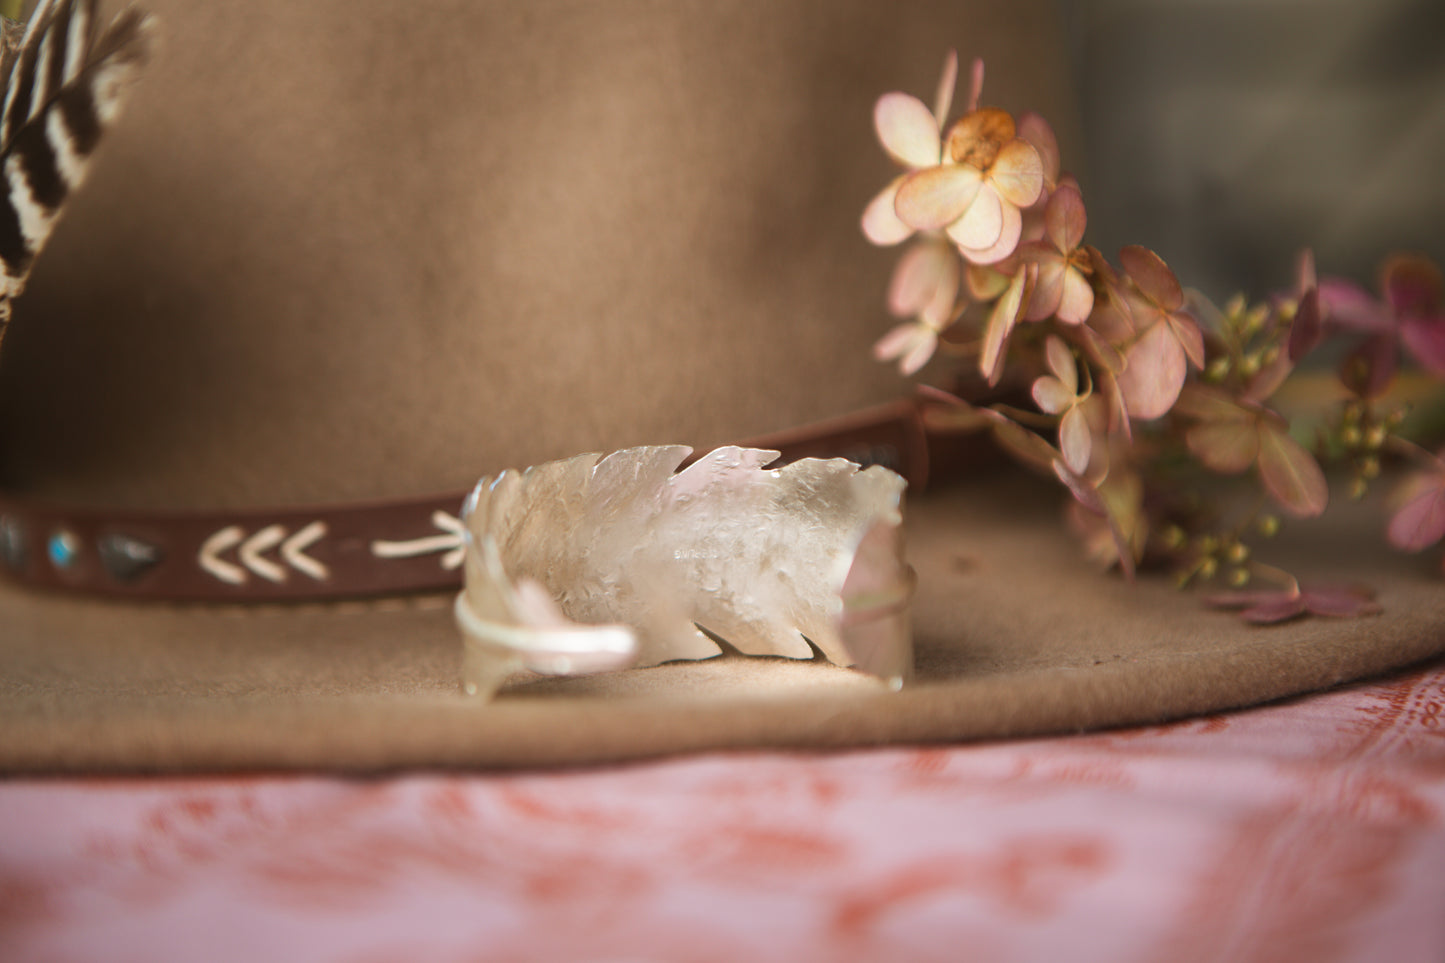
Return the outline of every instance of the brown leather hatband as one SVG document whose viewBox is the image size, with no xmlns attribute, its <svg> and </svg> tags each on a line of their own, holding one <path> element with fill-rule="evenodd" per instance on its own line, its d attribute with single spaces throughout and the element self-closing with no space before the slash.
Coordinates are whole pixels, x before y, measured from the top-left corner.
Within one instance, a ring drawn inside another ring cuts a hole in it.
<svg viewBox="0 0 1445 963">
<path fill-rule="evenodd" d="M 30 586 L 130 598 L 199 602 L 305 601 L 445 590 L 461 585 L 462 525 L 457 515 L 467 492 L 456 492 L 362 504 L 207 512 L 108 512 L 50 506 L 0 494 L 0 569 L 11 579 Z M 915 403 L 903 401 L 747 442 L 750 447 L 781 450 L 783 463 L 806 457 L 845 457 L 862 464 L 882 464 L 899 472 L 917 487 L 925 482 L 928 464 L 927 442 Z"/>
</svg>

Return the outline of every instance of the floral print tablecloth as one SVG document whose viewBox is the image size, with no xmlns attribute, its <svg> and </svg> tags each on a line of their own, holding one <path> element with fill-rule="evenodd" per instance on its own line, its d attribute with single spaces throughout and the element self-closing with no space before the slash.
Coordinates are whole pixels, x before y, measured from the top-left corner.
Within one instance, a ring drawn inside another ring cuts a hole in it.
<svg viewBox="0 0 1445 963">
<path fill-rule="evenodd" d="M 0 959 L 9 961 L 310 960 L 356 963 L 516 960 L 662 961 L 773 960 L 1428 961 L 1445 958 L 1445 663 L 1388 679 L 1271 707 L 1155 728 L 1047 740 L 830 754 L 736 753 L 606 769 L 507 775 L 420 774 L 372 781 L 299 776 L 0 782 Z"/>
</svg>

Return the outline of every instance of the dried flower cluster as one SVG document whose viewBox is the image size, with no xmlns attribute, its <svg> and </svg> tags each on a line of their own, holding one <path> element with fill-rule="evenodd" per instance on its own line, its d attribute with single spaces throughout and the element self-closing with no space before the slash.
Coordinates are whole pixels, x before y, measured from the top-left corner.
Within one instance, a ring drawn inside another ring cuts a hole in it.
<svg viewBox="0 0 1445 963">
<path fill-rule="evenodd" d="M 969 358 L 989 388 L 1026 388 L 1034 408 L 998 403 L 980 406 L 934 390 L 928 415 L 935 429 L 988 430 L 1020 460 L 1055 475 L 1072 492 L 1071 520 L 1092 559 L 1130 574 L 1147 558 L 1173 564 L 1181 584 L 1219 579 L 1233 590 L 1210 600 L 1262 623 L 1308 614 L 1355 615 L 1377 610 L 1369 591 L 1356 587 L 1303 587 L 1289 574 L 1256 559 L 1252 539 L 1273 537 L 1283 515 L 1308 519 L 1324 512 L 1330 494 L 1322 462 L 1349 466 L 1352 496 L 1361 497 L 1380 473 L 1382 457 L 1403 457 L 1415 465 L 1394 494 L 1387 538 L 1401 550 L 1422 551 L 1445 539 L 1445 452 L 1432 455 L 1399 435 L 1406 412 L 1386 399 L 1403 348 L 1426 373 L 1445 378 L 1445 289 L 1439 269 L 1422 256 L 1398 255 L 1384 263 L 1378 297 L 1347 281 L 1318 277 L 1306 252 L 1294 290 L 1254 306 L 1237 296 L 1221 309 L 1183 286 L 1159 254 L 1137 245 L 1122 249 L 1115 264 L 1086 242 L 1087 214 L 1080 183 L 1061 170 L 1057 140 L 1043 118 L 980 105 L 983 63 L 974 61 L 966 111 L 949 124 L 959 61 L 949 54 L 932 109 L 908 93 L 888 93 L 878 100 L 873 120 L 884 150 L 903 170 L 863 212 L 862 231 L 875 245 L 907 244 L 892 277 L 886 305 L 902 322 L 876 344 L 875 355 L 911 376 L 939 352 Z M 1338 374 L 1341 391 L 1310 438 L 1271 403 L 1303 358 L 1330 341 L 1347 344 Z M 1199 476 L 1245 476 L 1260 488 L 1252 510 L 1232 520 L 1191 494 Z M 1256 580 L 1275 583 L 1278 589 L 1240 591 Z"/>
</svg>

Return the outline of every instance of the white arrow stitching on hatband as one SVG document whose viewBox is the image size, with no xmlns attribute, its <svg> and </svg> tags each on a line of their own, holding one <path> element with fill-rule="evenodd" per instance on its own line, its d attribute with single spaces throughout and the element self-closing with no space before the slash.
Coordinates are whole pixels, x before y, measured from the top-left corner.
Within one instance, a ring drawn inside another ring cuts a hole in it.
<svg viewBox="0 0 1445 963">
<path fill-rule="evenodd" d="M 249 537 L 241 526 L 228 526 L 211 535 L 201 546 L 197 561 L 202 569 L 220 581 L 233 585 L 243 585 L 249 580 L 248 571 L 277 584 L 284 582 L 290 575 L 284 566 L 264 557 L 266 553 L 280 545 L 279 555 L 286 564 L 315 580 L 322 581 L 329 578 L 330 572 L 324 564 L 305 554 L 305 550 L 325 536 L 328 528 L 322 521 L 314 521 L 288 537 L 286 528 L 278 524 L 265 527 Z M 237 557 L 242 564 L 237 565 L 219 556 L 238 546 Z"/>
<path fill-rule="evenodd" d="M 438 510 L 431 515 L 432 524 L 446 534 L 425 537 L 404 541 L 375 540 L 371 544 L 371 551 L 375 557 L 387 559 L 408 558 L 445 552 L 439 562 L 444 570 L 452 570 L 461 566 L 465 556 L 463 535 L 464 527 L 459 519 L 445 512 Z"/>
<path fill-rule="evenodd" d="M 304 554 L 304 550 L 324 537 L 328 531 L 326 525 L 320 521 L 315 521 L 305 527 L 286 540 L 281 547 L 281 556 L 288 564 L 317 581 L 323 581 L 329 578 L 330 573 L 325 565 Z"/>
</svg>

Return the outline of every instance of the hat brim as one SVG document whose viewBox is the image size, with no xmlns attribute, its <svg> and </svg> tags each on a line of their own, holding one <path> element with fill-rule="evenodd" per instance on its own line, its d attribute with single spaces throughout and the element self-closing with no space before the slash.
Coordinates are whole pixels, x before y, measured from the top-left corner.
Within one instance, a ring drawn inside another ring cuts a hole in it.
<svg viewBox="0 0 1445 963">
<path fill-rule="evenodd" d="M 526 767 L 609 762 L 705 750 L 749 747 L 828 748 L 1040 735 L 1163 721 L 1257 704 L 1366 677 L 1445 653 L 1445 593 L 1431 561 L 1391 553 L 1379 537 L 1379 515 L 1351 508 L 1306 525 L 1278 544 L 1278 558 L 1305 578 L 1365 582 L 1376 588 L 1384 613 L 1359 619 L 1305 619 L 1270 627 L 1254 627 L 1178 592 L 1167 579 L 1146 577 L 1131 585 L 1087 567 L 1049 504 L 1052 493 L 1010 477 L 975 481 L 912 500 L 908 507 L 909 555 L 920 576 L 914 613 L 917 677 L 903 692 L 891 693 L 866 676 L 823 663 L 732 656 L 570 680 L 521 681 L 485 705 L 458 693 L 459 640 L 443 597 L 329 606 L 239 608 L 142 606 L 0 589 L 0 771 L 34 773 L 317 769 L 372 771 L 411 767 Z"/>
</svg>

